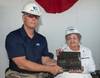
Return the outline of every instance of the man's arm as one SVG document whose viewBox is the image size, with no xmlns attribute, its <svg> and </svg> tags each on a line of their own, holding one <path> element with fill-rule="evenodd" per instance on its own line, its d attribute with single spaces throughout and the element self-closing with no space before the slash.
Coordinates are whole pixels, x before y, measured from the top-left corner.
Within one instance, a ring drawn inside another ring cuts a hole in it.
<svg viewBox="0 0 100 78">
<path fill-rule="evenodd" d="M 42 63 L 45 65 L 57 65 L 56 61 L 55 60 L 50 58 L 51 57 L 45 56 L 43 57 L 42 58 Z"/>
<path fill-rule="evenodd" d="M 60 73 L 61 68 L 59 66 L 55 65 L 54 66 L 48 65 L 44 65 L 33 62 L 32 62 L 28 60 L 23 56 L 19 57 L 16 57 L 12 59 L 20 69 L 23 69 L 29 71 L 42 72 L 48 72 L 55 75 L 58 73 Z"/>
</svg>

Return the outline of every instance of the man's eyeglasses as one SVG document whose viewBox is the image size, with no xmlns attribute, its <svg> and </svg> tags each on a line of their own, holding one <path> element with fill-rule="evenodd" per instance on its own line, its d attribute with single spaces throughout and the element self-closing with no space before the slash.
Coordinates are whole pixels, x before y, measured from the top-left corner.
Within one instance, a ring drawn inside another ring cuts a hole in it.
<svg viewBox="0 0 100 78">
<path fill-rule="evenodd" d="M 25 15 L 29 17 L 30 18 L 34 18 L 39 19 L 40 16 L 35 15 L 27 13 L 22 13 Z"/>
</svg>

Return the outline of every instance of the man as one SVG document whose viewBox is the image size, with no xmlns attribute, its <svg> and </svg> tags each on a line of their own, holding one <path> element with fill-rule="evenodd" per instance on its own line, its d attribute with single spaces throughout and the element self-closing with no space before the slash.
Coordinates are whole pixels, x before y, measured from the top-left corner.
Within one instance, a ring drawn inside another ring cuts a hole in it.
<svg viewBox="0 0 100 78">
<path fill-rule="evenodd" d="M 61 68 L 54 63 L 52 61 L 50 58 L 50 53 L 48 51 L 47 42 L 45 37 L 35 31 L 35 30 L 39 23 L 39 19 L 41 14 L 39 7 L 35 4 L 33 3 L 29 3 L 31 4 L 26 5 L 22 11 L 23 17 L 22 15 L 23 23 L 23 24 L 21 28 L 14 31 L 8 34 L 6 40 L 6 49 L 8 54 L 9 62 L 9 68 L 7 72 L 6 73 L 6 78 L 46 78 L 44 77 L 45 73 L 44 72 L 50 73 L 54 75 L 55 75 L 60 72 L 61 72 Z"/>
<path fill-rule="evenodd" d="M 65 51 L 66 52 L 80 52 L 81 56 L 80 59 L 82 67 L 82 69 L 80 70 L 74 70 L 72 69 L 67 72 L 64 72 L 64 73 L 57 76 L 56 78 L 64 78 L 62 77 L 67 78 L 85 78 L 83 77 L 87 78 L 91 78 L 90 74 L 89 73 L 95 72 L 95 68 L 96 70 L 95 65 L 95 64 L 93 59 L 91 50 L 89 48 L 85 47 L 82 45 L 81 45 L 80 41 L 81 43 L 81 39 L 82 37 L 80 33 L 76 28 L 72 27 L 68 27 L 66 31 L 65 36 L 66 44 L 61 48 L 57 49 L 57 53 L 59 56 L 59 52 Z"/>
</svg>

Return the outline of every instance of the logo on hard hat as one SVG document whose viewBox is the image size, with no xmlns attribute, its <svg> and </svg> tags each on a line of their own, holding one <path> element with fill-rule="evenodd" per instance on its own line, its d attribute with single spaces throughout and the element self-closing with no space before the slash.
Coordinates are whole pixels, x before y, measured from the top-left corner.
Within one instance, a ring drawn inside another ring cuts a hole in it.
<svg viewBox="0 0 100 78">
<path fill-rule="evenodd" d="M 30 11 L 38 10 L 38 8 L 34 6 L 32 7 L 34 8 Z"/>
<path fill-rule="evenodd" d="M 76 30 L 74 29 L 68 29 L 71 31 Z"/>
</svg>

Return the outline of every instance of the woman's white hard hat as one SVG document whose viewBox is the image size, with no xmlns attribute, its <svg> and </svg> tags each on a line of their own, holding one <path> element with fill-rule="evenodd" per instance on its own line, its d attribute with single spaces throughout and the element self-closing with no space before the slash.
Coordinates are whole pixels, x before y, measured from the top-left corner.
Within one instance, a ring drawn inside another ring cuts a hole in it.
<svg viewBox="0 0 100 78">
<path fill-rule="evenodd" d="M 27 13 L 39 16 L 41 15 L 41 12 L 39 6 L 34 3 L 30 3 L 26 5 L 25 5 L 22 11 L 22 13 Z"/>
<path fill-rule="evenodd" d="M 74 27 L 70 26 L 72 27 L 67 27 L 65 31 L 65 36 L 69 35 L 70 34 L 79 34 L 81 36 L 80 32 Z"/>
</svg>

